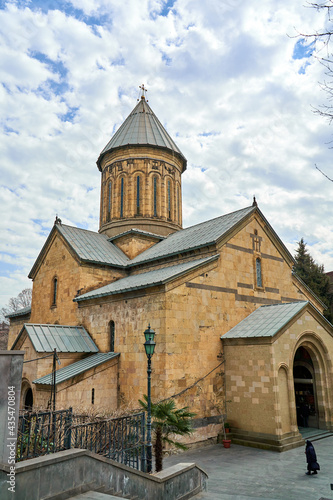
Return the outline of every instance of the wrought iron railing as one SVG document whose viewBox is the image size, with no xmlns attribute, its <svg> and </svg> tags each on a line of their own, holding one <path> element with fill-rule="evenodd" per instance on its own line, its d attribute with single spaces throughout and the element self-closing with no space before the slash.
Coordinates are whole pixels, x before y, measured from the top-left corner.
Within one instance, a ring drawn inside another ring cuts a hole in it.
<svg viewBox="0 0 333 500">
<path fill-rule="evenodd" d="M 138 470 L 145 471 L 145 448 L 144 444 L 145 436 L 145 413 L 139 413 L 119 418 L 76 425 L 71 426 L 71 448 L 77 448 L 86 449 L 129 466 Z"/>
<path fill-rule="evenodd" d="M 71 407 L 70 409 L 51 412 L 52 411 L 26 412 L 19 416 L 17 443 L 17 461 L 20 461 L 40 456 L 70 448 L 70 431 L 73 416 Z"/>
<path fill-rule="evenodd" d="M 145 416 L 144 412 L 118 418 L 98 420 L 94 422 L 82 423 L 82 416 L 76 417 L 70 409 L 53 412 L 49 411 L 34 412 L 27 412 L 19 416 L 17 447 L 17 461 L 24 460 L 72 448 L 86 449 L 134 468 L 142 471 L 146 471 L 145 448 Z"/>
</svg>

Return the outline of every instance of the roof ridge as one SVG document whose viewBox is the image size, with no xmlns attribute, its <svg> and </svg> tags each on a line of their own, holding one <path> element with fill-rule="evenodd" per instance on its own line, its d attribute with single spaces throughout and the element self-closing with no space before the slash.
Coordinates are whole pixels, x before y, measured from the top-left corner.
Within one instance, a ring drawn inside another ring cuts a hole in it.
<svg viewBox="0 0 333 500">
<path fill-rule="evenodd" d="M 254 209 L 258 208 L 251 205 L 250 206 L 239 209 L 232 212 L 221 215 L 193 225 L 182 229 L 182 232 L 195 227 L 198 226 L 210 223 L 214 221 L 225 217 L 230 216 L 237 213 L 242 211 L 246 211 L 247 209 L 251 209 L 256 210 Z M 171 236 L 177 233 L 172 233 L 168 235 L 167 238 Z"/>
<path fill-rule="evenodd" d="M 107 235 L 97 232 L 99 231 L 95 231 L 83 228 L 77 226 L 73 226 L 66 224 L 60 223 L 62 224 L 56 224 L 57 228 L 62 227 L 69 228 L 73 229 L 87 232 L 92 233 L 96 235 L 100 235 L 100 236 L 104 237 Z"/>
</svg>

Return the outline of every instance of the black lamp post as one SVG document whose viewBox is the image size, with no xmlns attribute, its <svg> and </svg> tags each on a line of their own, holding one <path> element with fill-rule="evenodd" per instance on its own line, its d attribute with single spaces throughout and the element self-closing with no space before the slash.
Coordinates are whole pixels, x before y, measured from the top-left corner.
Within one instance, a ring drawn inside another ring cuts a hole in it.
<svg viewBox="0 0 333 500">
<path fill-rule="evenodd" d="M 148 377 L 148 384 L 147 393 L 148 401 L 147 424 L 147 472 L 151 474 L 152 468 L 152 453 L 151 430 L 151 371 L 151 359 L 154 353 L 154 349 L 156 344 L 154 341 L 155 332 L 150 327 L 148 324 L 148 328 L 144 332 L 145 337 L 145 341 L 144 346 L 148 361 L 147 373 Z"/>
</svg>

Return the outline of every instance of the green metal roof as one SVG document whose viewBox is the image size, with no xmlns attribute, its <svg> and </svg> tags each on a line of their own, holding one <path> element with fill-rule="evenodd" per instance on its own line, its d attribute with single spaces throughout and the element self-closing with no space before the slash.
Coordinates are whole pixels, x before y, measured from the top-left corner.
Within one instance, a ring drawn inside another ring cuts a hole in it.
<svg viewBox="0 0 333 500">
<path fill-rule="evenodd" d="M 5 315 L 6 318 L 12 318 L 27 315 L 31 313 L 31 306 L 27 306 L 27 307 L 21 309 L 10 313 Z"/>
<path fill-rule="evenodd" d="M 153 238 L 157 240 L 163 240 L 167 237 L 165 236 L 164 236 L 146 231 L 140 229 L 134 228 L 132 228 L 128 230 L 108 238 L 108 241 L 112 242 L 122 237 L 130 234 Z"/>
<path fill-rule="evenodd" d="M 100 264 L 119 266 L 125 266 L 130 260 L 120 249 L 108 241 L 108 236 L 91 231 L 70 226 L 59 224 L 56 227 L 79 257 L 83 260 Z"/>
<path fill-rule="evenodd" d="M 307 301 L 302 301 L 300 302 L 296 302 L 261 306 L 228 332 L 221 337 L 221 339 L 240 338 L 272 337 L 277 334 L 280 330 L 288 324 L 292 318 L 296 315 L 310 303 Z"/>
<path fill-rule="evenodd" d="M 165 284 L 169 281 L 176 278 L 205 264 L 218 259 L 219 255 L 212 256 L 196 260 L 151 271 L 135 275 L 132 275 L 118 280 L 107 285 L 74 298 L 73 300 L 78 302 L 94 298 L 132 291 L 143 288 Z"/>
<path fill-rule="evenodd" d="M 258 208 L 251 206 L 204 222 L 170 234 L 167 238 L 146 250 L 129 262 L 130 266 L 163 258 L 170 255 L 174 255 L 193 250 L 198 248 L 215 244 L 217 240 L 233 228 L 239 222 Z"/>
<path fill-rule="evenodd" d="M 155 115 L 145 99 L 141 98 L 139 102 L 105 147 L 100 154 L 97 164 L 100 170 L 100 164 L 102 159 L 105 154 L 117 148 L 129 145 L 148 145 L 168 149 L 180 156 L 183 161 L 184 169 L 186 169 L 186 160 L 184 156 L 173 140 Z"/>
<path fill-rule="evenodd" d="M 70 247 L 82 261 L 93 263 L 101 265 L 106 265 L 116 267 L 124 267 L 130 260 L 121 250 L 109 241 L 106 235 L 91 231 L 79 228 L 61 224 L 55 224 L 50 234 L 32 268 L 28 276 L 33 279 L 38 269 L 39 264 L 48 247 L 50 240 L 51 242 L 55 231 L 59 231 Z"/>
<path fill-rule="evenodd" d="M 70 326 L 43 324 L 24 324 L 23 328 L 14 343 L 11 349 L 13 350 L 24 333 L 26 331 L 34 347 L 37 352 L 51 352 L 56 348 L 57 352 L 76 352 L 81 353 L 98 352 L 98 348 L 83 326 Z"/>
<path fill-rule="evenodd" d="M 56 371 L 56 384 L 60 384 L 60 383 L 78 375 L 88 370 L 119 356 L 119 353 L 107 352 L 109 353 L 100 353 L 94 354 L 86 358 L 71 364 L 67 366 Z M 51 373 L 33 381 L 34 384 L 52 385 L 52 373 Z"/>
</svg>

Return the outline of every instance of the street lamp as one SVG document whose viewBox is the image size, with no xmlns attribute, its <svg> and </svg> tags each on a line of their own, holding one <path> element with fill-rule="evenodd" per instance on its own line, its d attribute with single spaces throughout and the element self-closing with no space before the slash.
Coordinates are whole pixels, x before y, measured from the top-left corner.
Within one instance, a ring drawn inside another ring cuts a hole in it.
<svg viewBox="0 0 333 500">
<path fill-rule="evenodd" d="M 154 349 L 156 344 L 154 341 L 155 331 L 151 329 L 149 324 L 147 329 L 144 331 L 145 341 L 144 346 L 148 361 L 147 373 L 148 379 L 148 383 L 147 394 L 148 400 L 147 423 L 147 472 L 151 474 L 152 468 L 152 453 L 151 430 L 151 371 L 151 359 L 154 353 Z"/>
</svg>

